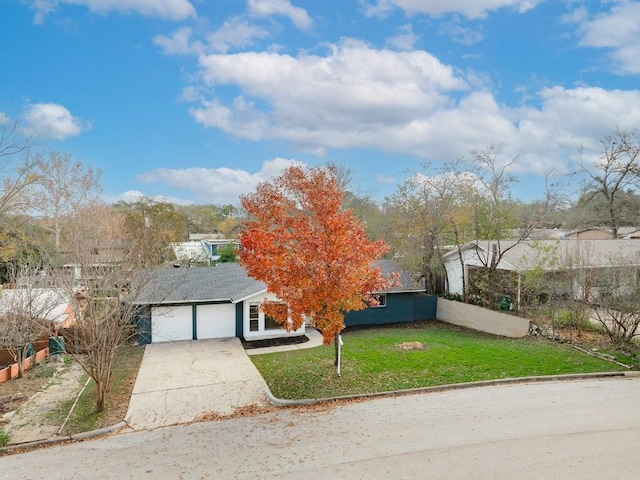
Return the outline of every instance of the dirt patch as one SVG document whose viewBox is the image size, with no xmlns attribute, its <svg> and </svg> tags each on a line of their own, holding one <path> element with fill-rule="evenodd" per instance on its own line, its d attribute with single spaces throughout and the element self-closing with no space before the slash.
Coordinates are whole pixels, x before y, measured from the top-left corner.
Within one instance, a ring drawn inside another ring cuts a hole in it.
<svg viewBox="0 0 640 480">
<path fill-rule="evenodd" d="M 395 346 L 398 348 L 405 351 L 423 350 L 426 348 L 424 344 L 416 341 L 417 342 L 404 342 L 397 345 Z"/>
<path fill-rule="evenodd" d="M 26 371 L 24 377 L 20 379 L 13 379 L 0 384 L 0 416 L 9 412 L 16 410 L 28 400 L 32 396 L 41 390 L 51 379 L 58 370 L 64 367 L 64 365 L 53 366 L 45 362 L 40 364 L 34 368 Z"/>
<path fill-rule="evenodd" d="M 20 405 L 17 409 L 5 413 L 2 418 L 3 423 L 2 427 L 4 431 L 10 435 L 10 443 L 15 444 L 50 438 L 58 433 L 58 426 L 52 425 L 47 419 L 47 415 L 62 403 L 74 398 L 82 387 L 81 381 L 83 370 L 76 362 L 71 363 L 49 364 L 49 368 L 55 368 L 53 376 L 47 378 L 45 383 L 41 385 L 38 391 L 32 393 Z M 22 378 L 10 381 L 19 383 Z M 20 386 L 25 388 L 26 383 Z"/>
</svg>

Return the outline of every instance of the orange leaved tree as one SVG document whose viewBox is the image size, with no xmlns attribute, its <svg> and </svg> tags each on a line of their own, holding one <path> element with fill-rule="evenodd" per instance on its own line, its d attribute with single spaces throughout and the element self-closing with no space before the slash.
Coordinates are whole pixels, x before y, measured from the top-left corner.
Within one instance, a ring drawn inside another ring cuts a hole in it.
<svg viewBox="0 0 640 480">
<path fill-rule="evenodd" d="M 289 332 L 301 327 L 306 318 L 321 331 L 326 346 L 334 340 L 338 362 L 338 335 L 344 328 L 344 312 L 364 309 L 367 305 L 376 304 L 376 298 L 371 294 L 390 286 L 394 281 L 386 278 L 372 263 L 389 249 L 383 241 L 372 242 L 366 238 L 363 226 L 352 213 L 342 208 L 343 192 L 339 185 L 336 169 L 332 167 L 314 168 L 292 166 L 271 182 L 260 183 L 255 192 L 242 197 L 242 204 L 248 216 L 240 236 L 241 247 L 240 260 L 250 276 L 266 283 L 268 291 L 276 295 L 281 302 L 265 301 L 262 305 L 263 311 L 280 323 Z"/>
</svg>

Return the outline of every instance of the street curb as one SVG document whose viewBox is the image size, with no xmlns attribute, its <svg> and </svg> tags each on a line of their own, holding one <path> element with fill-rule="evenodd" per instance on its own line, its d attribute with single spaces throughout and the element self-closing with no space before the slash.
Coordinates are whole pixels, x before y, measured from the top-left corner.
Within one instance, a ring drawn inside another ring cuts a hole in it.
<svg viewBox="0 0 640 480">
<path fill-rule="evenodd" d="M 7 453 L 16 450 L 30 449 L 67 442 L 80 441 L 116 432 L 129 425 L 123 420 L 111 426 L 69 436 L 62 436 L 41 440 L 19 444 L 5 446 L 0 448 L 0 454 Z"/>
<path fill-rule="evenodd" d="M 585 374 L 575 374 L 513 378 L 444 385 L 366 394 L 338 396 L 325 398 L 292 400 L 281 399 L 274 396 L 266 386 L 266 394 L 268 401 L 277 406 L 288 406 L 307 405 L 345 400 L 370 399 L 404 395 L 427 393 L 435 393 L 452 390 L 475 388 L 483 387 L 527 383 L 615 378 L 623 377 L 640 378 L 640 371 L 632 371 L 628 372 L 604 372 Z M 43 446 L 48 446 L 68 442 L 80 441 L 97 437 L 116 432 L 129 426 L 125 415 L 125 419 L 111 426 L 69 436 L 58 437 L 20 444 L 0 447 L 0 455 L 13 451 L 33 449 Z"/>
<path fill-rule="evenodd" d="M 453 390 L 458 390 L 483 387 L 530 383 L 583 380 L 629 377 L 633 378 L 636 377 L 640 378 L 640 371 L 634 371 L 626 372 L 601 372 L 582 374 L 575 374 L 523 377 L 491 380 L 417 388 L 365 394 L 348 395 L 324 398 L 291 400 L 287 399 L 281 399 L 274 396 L 267 386 L 266 395 L 271 403 L 277 406 L 290 406 L 307 405 L 337 401 L 346 400 L 371 399 L 404 395 L 430 393 L 435 393 Z"/>
</svg>

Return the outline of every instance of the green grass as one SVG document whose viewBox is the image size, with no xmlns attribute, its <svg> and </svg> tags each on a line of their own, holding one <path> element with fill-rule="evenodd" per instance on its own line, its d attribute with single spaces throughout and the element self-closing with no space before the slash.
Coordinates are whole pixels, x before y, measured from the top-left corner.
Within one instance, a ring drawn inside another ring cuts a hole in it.
<svg viewBox="0 0 640 480">
<path fill-rule="evenodd" d="M 116 359 L 108 392 L 107 392 L 105 409 L 102 413 L 95 410 L 96 394 L 95 384 L 92 379 L 82 394 L 75 408 L 62 433 L 67 436 L 112 425 L 124 418 L 135 380 L 144 351 L 144 347 L 138 346 L 128 346 L 121 349 Z M 75 398 L 62 404 L 47 416 L 47 421 L 54 425 L 62 425 L 75 399 Z M 82 378 L 82 384 L 86 383 L 88 377 L 85 373 Z"/>
<path fill-rule="evenodd" d="M 343 337 L 342 377 L 337 377 L 333 364 L 334 346 L 252 356 L 251 358 L 276 397 L 289 399 L 324 398 L 342 395 L 362 394 L 502 378 L 625 370 L 623 367 L 586 355 L 570 347 L 536 338 L 509 339 L 481 333 L 437 322 L 429 322 L 417 327 L 383 328 L 346 332 Z M 425 345 L 423 350 L 402 350 L 398 345 L 404 342 L 419 342 Z"/>
<path fill-rule="evenodd" d="M 8 443 L 10 439 L 10 435 L 7 433 L 3 431 L 5 430 L 0 429 L 0 447 L 5 447 Z"/>
</svg>

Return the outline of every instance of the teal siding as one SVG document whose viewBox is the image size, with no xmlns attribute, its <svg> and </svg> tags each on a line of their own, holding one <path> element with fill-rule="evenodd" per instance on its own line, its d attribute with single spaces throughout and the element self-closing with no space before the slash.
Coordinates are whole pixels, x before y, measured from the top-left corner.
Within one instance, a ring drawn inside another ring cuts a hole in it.
<svg viewBox="0 0 640 480">
<path fill-rule="evenodd" d="M 196 340 L 198 339 L 197 334 L 197 305 L 193 304 L 195 305 L 192 305 L 192 340 Z"/>
<path fill-rule="evenodd" d="M 436 318 L 437 303 L 438 295 L 419 294 L 414 295 L 414 320 L 435 320 Z"/>
<path fill-rule="evenodd" d="M 151 343 L 151 308 L 147 306 L 137 309 L 134 318 L 134 323 L 136 327 L 137 331 L 137 340 L 139 344 L 147 345 Z"/>
<path fill-rule="evenodd" d="M 236 337 L 240 338 L 244 336 L 243 327 L 244 302 L 240 302 L 236 304 Z"/>
<path fill-rule="evenodd" d="M 354 311 L 346 313 L 344 319 L 346 326 L 375 325 L 406 322 L 411 322 L 421 320 L 432 320 L 436 318 L 436 307 L 437 297 L 420 293 L 390 293 L 386 295 L 386 307 L 369 308 L 359 311 Z"/>
</svg>

